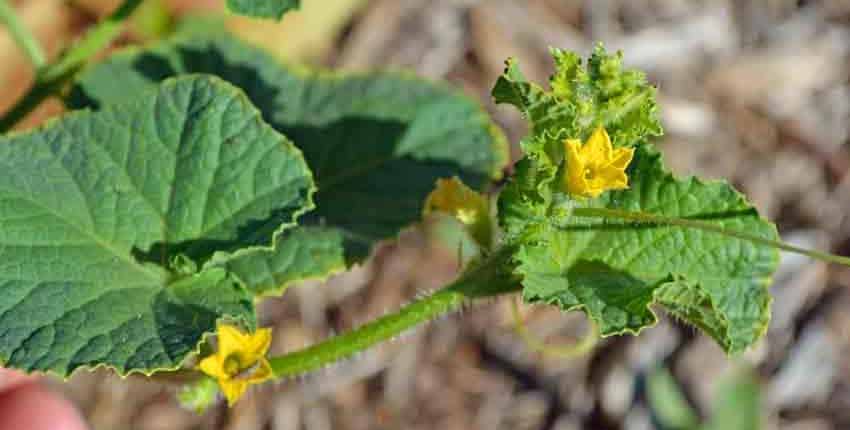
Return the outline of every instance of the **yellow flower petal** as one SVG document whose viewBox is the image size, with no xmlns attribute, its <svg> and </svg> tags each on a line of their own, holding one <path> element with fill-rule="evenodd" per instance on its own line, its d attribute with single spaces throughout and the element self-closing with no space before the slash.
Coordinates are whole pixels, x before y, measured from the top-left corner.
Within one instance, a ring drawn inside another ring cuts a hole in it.
<svg viewBox="0 0 850 430">
<path fill-rule="evenodd" d="M 628 187 L 628 177 L 623 170 L 611 167 L 607 167 L 599 170 L 598 181 L 603 188 L 611 190 L 620 189 L 624 189 Z"/>
<path fill-rule="evenodd" d="M 219 385 L 228 402 L 228 406 L 231 406 L 243 396 L 247 389 L 249 384 L 246 380 L 233 379 L 229 380 L 219 380 Z"/>
<path fill-rule="evenodd" d="M 587 197 L 593 198 L 597 197 L 602 194 L 605 190 L 605 188 L 601 186 L 597 181 L 590 181 L 583 191 L 582 196 Z"/>
<path fill-rule="evenodd" d="M 609 136 L 603 127 L 599 126 L 595 130 L 581 149 L 581 154 L 588 164 L 595 162 L 597 163 L 611 159 L 611 154 L 613 149 Z"/>
<path fill-rule="evenodd" d="M 574 139 L 569 139 L 565 141 L 565 146 L 567 162 L 567 173 L 564 177 L 567 190 L 572 194 L 583 195 L 586 193 L 587 183 L 585 176 L 585 164 L 579 152 L 581 145 L 581 141 Z"/>
<path fill-rule="evenodd" d="M 217 335 L 218 349 L 219 353 L 225 356 L 232 354 L 235 351 L 241 351 L 246 340 L 246 336 L 236 327 L 228 324 L 219 324 L 217 327 Z"/>
<path fill-rule="evenodd" d="M 245 334 L 236 327 L 226 324 L 218 324 L 217 329 L 218 349 L 216 353 L 202 359 L 198 366 L 200 370 L 216 379 L 229 404 L 234 404 L 245 392 L 250 384 L 260 383 L 272 377 L 272 369 L 265 355 L 271 343 L 271 328 L 260 329 L 250 334 Z"/>
<path fill-rule="evenodd" d="M 272 337 L 271 329 L 267 328 L 261 328 L 254 333 L 245 337 L 243 347 L 245 352 L 251 359 L 253 361 L 265 355 L 269 348 L 271 343 Z"/>
<path fill-rule="evenodd" d="M 223 360 L 224 355 L 214 354 L 202 359 L 198 366 L 204 373 L 217 379 L 231 377 L 224 371 Z"/>
<path fill-rule="evenodd" d="M 433 212 L 443 212 L 458 216 L 462 214 L 466 214 L 465 219 L 461 219 L 462 222 L 469 224 L 474 223 L 478 217 L 484 216 L 488 203 L 485 197 L 466 186 L 458 177 L 453 177 L 449 179 L 438 179 L 435 188 L 427 197 L 423 210 L 423 215 L 427 215 Z"/>
<path fill-rule="evenodd" d="M 435 212 L 440 212 L 448 214 L 465 224 L 475 240 L 482 246 L 488 248 L 492 239 L 492 230 L 488 198 L 466 186 L 457 176 L 449 179 L 438 179 L 435 188 L 427 197 L 423 208 L 423 217 Z"/>
<path fill-rule="evenodd" d="M 566 171 L 564 175 L 564 189 L 573 196 L 594 198 L 609 190 L 623 189 L 628 187 L 628 177 L 625 171 L 632 160 L 634 153 L 634 148 L 613 148 L 611 140 L 604 128 L 598 127 L 583 146 L 577 139 L 568 139 L 564 141 L 566 156 Z"/>
<path fill-rule="evenodd" d="M 246 379 L 249 383 L 254 384 L 260 383 L 269 379 L 273 376 L 273 372 L 268 359 L 262 358 L 258 363 L 256 368 L 250 376 Z"/>
<path fill-rule="evenodd" d="M 634 148 L 618 148 L 614 150 L 612 161 L 610 166 L 621 170 L 625 170 L 633 159 L 634 152 Z"/>
</svg>

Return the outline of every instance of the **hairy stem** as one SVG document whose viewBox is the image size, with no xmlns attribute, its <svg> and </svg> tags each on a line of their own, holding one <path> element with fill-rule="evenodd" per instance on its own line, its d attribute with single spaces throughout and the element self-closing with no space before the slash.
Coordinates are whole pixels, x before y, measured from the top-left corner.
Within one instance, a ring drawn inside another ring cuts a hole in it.
<svg viewBox="0 0 850 430">
<path fill-rule="evenodd" d="M 457 310 L 470 299 L 488 297 L 518 291 L 519 283 L 512 273 L 509 262 L 510 250 L 499 250 L 492 256 L 469 270 L 458 280 L 441 290 L 412 302 L 395 313 L 380 318 L 351 331 L 331 338 L 315 345 L 281 356 L 271 358 L 270 363 L 276 378 L 290 377 L 319 369 L 335 362 L 348 358 L 377 344 L 392 339 L 421 324 Z"/>
<path fill-rule="evenodd" d="M 0 20 L 6 27 L 14 40 L 26 54 L 36 70 L 41 69 L 46 63 L 46 57 L 38 41 L 28 29 L 20 20 L 14 10 L 6 0 L 0 0 Z"/>
<path fill-rule="evenodd" d="M 727 229 L 709 222 L 684 218 L 668 217 L 649 213 L 600 208 L 576 208 L 573 212 L 575 216 L 617 219 L 646 223 L 664 225 L 670 225 L 697 229 L 712 232 L 762 245 L 773 247 L 786 251 L 803 255 L 827 262 L 843 265 L 850 266 L 850 258 L 818 251 L 801 248 L 779 241 L 769 239 L 745 232 Z"/>
<path fill-rule="evenodd" d="M 44 66 L 39 71 L 33 84 L 28 91 L 0 120 L 0 132 L 6 132 L 48 97 L 55 93 L 92 57 L 108 45 L 121 33 L 122 23 L 141 4 L 141 0 L 124 0 L 122 4 L 109 16 L 84 35 L 80 41 L 76 44 L 55 63 Z"/>
</svg>

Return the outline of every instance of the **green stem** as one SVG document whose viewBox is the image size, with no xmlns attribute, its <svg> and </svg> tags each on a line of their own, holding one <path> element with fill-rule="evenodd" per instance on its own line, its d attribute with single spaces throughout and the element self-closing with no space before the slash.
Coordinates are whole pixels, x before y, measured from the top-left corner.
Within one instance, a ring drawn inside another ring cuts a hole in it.
<svg viewBox="0 0 850 430">
<path fill-rule="evenodd" d="M 601 208 L 577 208 L 572 211 L 574 215 L 582 217 L 611 218 L 652 224 L 671 225 L 702 230 L 712 232 L 762 245 L 773 247 L 786 251 L 803 255 L 827 262 L 843 265 L 850 266 L 850 258 L 818 251 L 801 248 L 779 241 L 769 239 L 749 233 L 727 229 L 719 225 L 704 221 L 689 219 L 663 216 L 648 213 Z"/>
<path fill-rule="evenodd" d="M 14 8 L 11 7 L 6 0 L 0 0 L 0 20 L 6 26 L 14 40 L 26 54 L 36 70 L 41 69 L 46 63 L 46 57 L 38 41 L 34 36 L 20 20 L 15 12 Z"/>
<path fill-rule="evenodd" d="M 45 66 L 41 68 L 32 87 L 27 92 L 0 120 L 0 132 L 6 132 L 29 113 L 43 101 L 63 87 L 66 82 L 92 57 L 107 46 L 121 33 L 123 21 L 141 4 L 141 0 L 124 0 L 122 4 L 109 16 L 85 34 L 81 40 L 76 44 L 56 63 Z"/>
<path fill-rule="evenodd" d="M 141 3 L 143 0 L 124 0 L 122 4 L 106 18 L 86 33 L 82 39 L 55 64 L 49 66 L 42 75 L 44 79 L 49 81 L 62 78 L 71 75 L 82 66 L 93 56 L 106 47 L 121 33 L 123 21 L 129 17 Z"/>
<path fill-rule="evenodd" d="M 474 298 L 490 297 L 519 290 L 519 282 L 511 273 L 509 262 L 510 252 L 505 248 L 467 272 L 451 285 L 428 296 L 414 301 L 392 314 L 380 318 L 351 331 L 331 338 L 318 344 L 281 356 L 271 358 L 270 363 L 276 378 L 288 377 L 316 370 L 336 362 L 350 357 L 377 344 L 394 338 L 420 324 L 457 310 L 467 301 Z"/>
<path fill-rule="evenodd" d="M 298 351 L 270 359 L 270 363 L 277 378 L 297 375 L 321 368 L 327 365 L 349 357 L 374 345 L 393 338 L 419 324 L 455 310 L 461 306 L 466 298 L 463 294 L 449 289 L 444 289 L 422 299 L 413 302 L 395 313 L 378 319 L 347 333 L 332 338 L 326 341 Z"/>
</svg>

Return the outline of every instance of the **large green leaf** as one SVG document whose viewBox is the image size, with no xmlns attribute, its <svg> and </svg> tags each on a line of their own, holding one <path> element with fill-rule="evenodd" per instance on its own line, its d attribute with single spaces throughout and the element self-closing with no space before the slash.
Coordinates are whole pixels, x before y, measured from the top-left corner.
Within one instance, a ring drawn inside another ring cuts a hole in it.
<svg viewBox="0 0 850 430">
<path fill-rule="evenodd" d="M 238 89 L 215 77 L 193 76 L 166 81 L 155 92 L 102 110 L 69 114 L 36 130 L 3 138 L 0 142 L 0 298 L 0 361 L 6 366 L 28 370 L 51 370 L 66 376 L 79 366 L 110 365 L 122 373 L 175 368 L 221 317 L 233 318 L 254 325 L 252 296 L 227 270 L 212 267 L 195 274 L 186 270 L 188 258 L 201 262 L 217 251 L 228 251 L 251 245 L 271 245 L 272 234 L 311 206 L 312 178 L 301 154 L 288 140 L 262 121 L 259 113 Z M 182 262 L 169 269 L 169 261 Z"/>
<path fill-rule="evenodd" d="M 260 18 L 268 18 L 279 19 L 287 12 L 300 7 L 300 0 L 227 0 L 227 5 L 230 10 L 237 14 Z"/>
<path fill-rule="evenodd" d="M 96 106 L 117 102 L 127 97 L 142 97 L 146 90 L 168 76 L 195 72 L 215 74 L 239 86 L 260 109 L 268 122 L 292 139 L 303 151 L 317 181 L 316 210 L 302 219 L 304 225 L 331 230 L 320 238 L 344 247 L 318 247 L 308 243 L 292 243 L 315 238 L 296 234 L 278 240 L 287 247 L 248 265 L 265 265 L 272 278 L 292 280 L 325 275 L 330 268 L 341 269 L 343 264 L 325 264 L 342 254 L 348 264 L 362 259 L 376 241 L 396 236 L 399 230 L 420 218 L 423 201 L 438 179 L 457 175 L 472 187 L 479 188 L 498 175 L 507 158 L 504 138 L 477 104 L 454 90 L 401 73 L 349 74 L 311 72 L 281 64 L 261 51 L 225 35 L 213 36 L 195 35 L 180 37 L 145 50 L 134 49 L 117 54 L 83 73 L 69 101 L 73 107 Z M 311 249 L 312 253 L 324 249 L 332 254 L 315 259 L 321 263 L 311 270 L 306 264 L 298 267 L 298 277 L 291 274 L 291 264 L 265 264 L 287 261 L 283 254 L 294 248 Z M 276 289 L 265 283 L 249 287 L 260 293 Z"/>
<path fill-rule="evenodd" d="M 711 232 L 675 226 L 659 226 L 572 216 L 562 224 L 549 224 L 529 238 L 518 255 L 519 271 L 525 276 L 523 295 L 527 301 L 553 303 L 566 310 L 582 308 L 599 324 L 603 334 L 634 333 L 655 322 L 656 318 L 649 308 L 650 303 L 660 302 L 674 315 L 703 329 L 729 351 L 739 351 L 750 345 L 765 332 L 769 318 L 769 296 L 767 288 L 778 257 L 775 249 Z M 775 227 L 762 219 L 744 198 L 725 183 L 719 182 L 706 183 L 694 178 L 676 179 L 664 169 L 659 155 L 647 146 L 640 146 L 628 171 L 632 181 L 629 190 L 608 193 L 596 199 L 571 203 L 576 207 L 599 207 L 657 214 L 664 216 L 705 220 L 725 229 L 745 232 L 769 239 L 777 239 Z"/>
<path fill-rule="evenodd" d="M 778 238 L 774 225 L 760 218 L 751 205 L 726 183 L 674 178 L 664 167 L 661 157 L 647 139 L 661 133 L 653 91 L 640 72 L 622 69 L 621 55 L 610 55 L 598 46 L 585 67 L 574 54 L 553 50 L 557 67 L 549 92 L 525 80 L 514 62 L 509 62 L 505 75 L 498 81 L 493 91 L 496 101 L 515 105 L 531 122 L 531 134 L 522 142 L 526 156 L 517 164 L 516 173 L 499 198 L 499 218 L 508 242 L 520 246 L 515 258 L 524 283 L 523 295 L 526 301 L 556 304 L 565 310 L 582 309 L 597 322 L 603 334 L 636 333 L 657 320 L 649 306 L 661 303 L 670 313 L 703 329 L 729 351 L 740 351 L 753 343 L 766 330 L 769 314 L 767 284 L 777 262 L 777 252 L 770 247 L 690 227 L 653 225 L 575 216 L 577 208 L 597 208 L 644 213 L 671 218 L 690 218 L 710 222 L 712 227 L 744 232 L 770 240 Z M 606 193 L 595 199 L 570 196 L 565 190 L 562 178 L 567 167 L 563 149 L 565 138 L 586 139 L 597 126 L 603 126 L 611 136 L 615 147 L 635 147 L 635 156 L 628 170 L 630 189 Z"/>
</svg>

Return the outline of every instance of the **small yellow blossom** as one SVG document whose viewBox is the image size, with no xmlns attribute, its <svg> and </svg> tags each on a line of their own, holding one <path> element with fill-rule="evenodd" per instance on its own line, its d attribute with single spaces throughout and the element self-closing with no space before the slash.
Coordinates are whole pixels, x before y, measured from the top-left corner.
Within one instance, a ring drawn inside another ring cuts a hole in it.
<svg viewBox="0 0 850 430">
<path fill-rule="evenodd" d="M 218 324 L 217 332 L 218 351 L 214 354 L 204 358 L 199 365 L 200 370 L 216 379 L 229 404 L 233 405 L 245 392 L 249 385 L 259 383 L 271 378 L 272 370 L 268 361 L 265 356 L 271 342 L 271 329 L 265 328 L 258 330 L 254 333 L 246 334 L 234 326 L 226 324 Z"/>
<path fill-rule="evenodd" d="M 600 126 L 593 133 L 584 145 L 577 139 L 568 139 L 564 142 L 566 154 L 567 171 L 564 177 L 564 184 L 567 191 L 571 194 L 578 196 L 595 198 L 607 190 L 615 190 L 628 188 L 628 179 L 625 170 L 633 158 L 634 148 L 613 148 L 610 138 L 604 128 Z"/>
<path fill-rule="evenodd" d="M 487 197 L 469 188 L 457 176 L 450 179 L 438 179 L 435 188 L 426 199 L 422 215 L 426 216 L 434 212 L 441 212 L 451 215 L 467 226 L 473 237 L 478 243 L 486 248 L 490 246 L 492 233 L 489 209 L 489 202 Z"/>
</svg>

